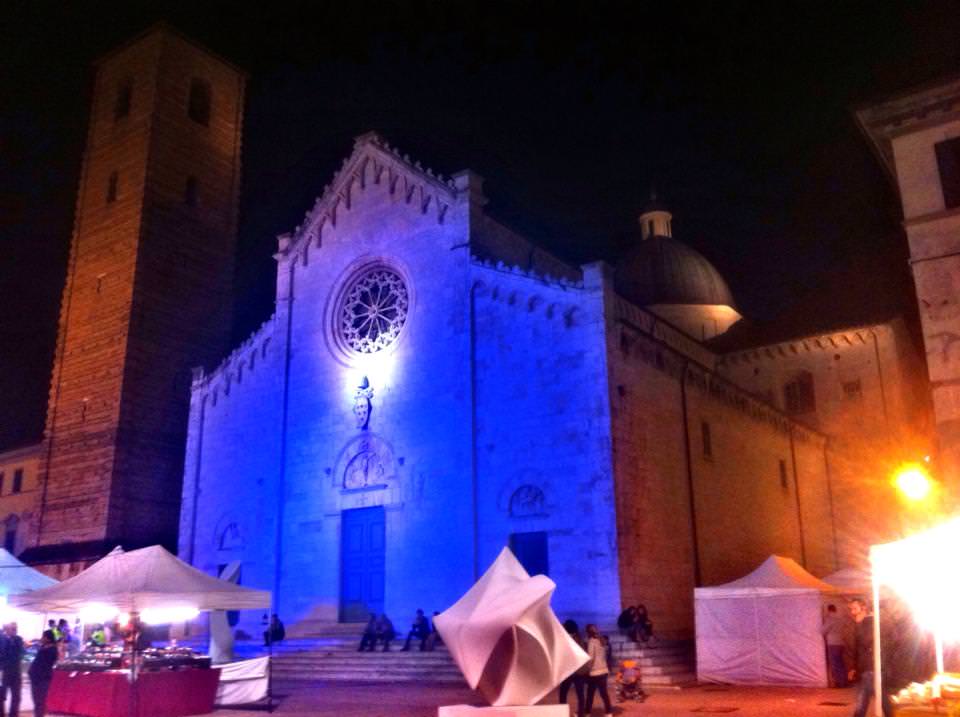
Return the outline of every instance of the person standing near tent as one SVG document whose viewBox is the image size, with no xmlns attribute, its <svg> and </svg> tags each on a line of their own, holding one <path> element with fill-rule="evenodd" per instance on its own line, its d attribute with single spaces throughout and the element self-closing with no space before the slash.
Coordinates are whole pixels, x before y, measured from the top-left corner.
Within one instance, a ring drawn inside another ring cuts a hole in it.
<svg viewBox="0 0 960 717">
<path fill-rule="evenodd" d="M 3 716 L 6 706 L 6 696 L 9 689 L 10 699 L 9 709 L 6 713 L 13 717 L 18 717 L 21 695 L 21 666 L 24 654 L 24 644 L 22 639 L 17 633 L 17 626 L 15 622 L 4 624 L 0 668 L 2 672 L 2 695 L 0 695 L 0 717 Z"/>
<path fill-rule="evenodd" d="M 846 644 L 847 621 L 838 613 L 836 605 L 829 603 L 821 630 L 826 642 L 828 665 L 832 686 L 836 688 L 843 688 L 847 686 L 847 670 L 845 665 L 844 656 Z"/>
<path fill-rule="evenodd" d="M 53 667 L 57 659 L 58 653 L 56 640 L 52 630 L 47 630 L 43 633 L 37 654 L 28 671 L 31 685 L 31 692 L 33 700 L 35 717 L 45 717 L 45 705 L 53 674 Z"/>
</svg>

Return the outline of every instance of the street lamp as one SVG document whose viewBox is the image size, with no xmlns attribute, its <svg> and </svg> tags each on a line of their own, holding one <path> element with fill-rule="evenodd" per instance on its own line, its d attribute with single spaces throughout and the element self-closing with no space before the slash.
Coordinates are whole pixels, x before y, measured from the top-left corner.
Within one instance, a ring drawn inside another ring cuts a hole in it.
<svg viewBox="0 0 960 717">
<path fill-rule="evenodd" d="M 931 478 L 924 467 L 916 462 L 902 465 L 897 471 L 894 478 L 894 484 L 901 495 L 910 502 L 917 503 L 926 499 L 931 493 L 933 486 Z"/>
</svg>

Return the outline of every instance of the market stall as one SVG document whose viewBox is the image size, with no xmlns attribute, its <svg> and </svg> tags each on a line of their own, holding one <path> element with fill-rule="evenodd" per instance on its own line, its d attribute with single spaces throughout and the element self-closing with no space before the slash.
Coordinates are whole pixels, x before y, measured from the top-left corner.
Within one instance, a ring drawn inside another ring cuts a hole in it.
<svg viewBox="0 0 960 717">
<path fill-rule="evenodd" d="M 960 645 L 960 612 L 956 609 L 960 596 L 960 576 L 953 567 L 960 549 L 960 518 L 954 518 L 929 530 L 892 543 L 872 546 L 870 556 L 873 572 L 874 644 L 881 647 L 874 650 L 874 714 L 881 715 L 879 696 L 886 690 L 882 684 L 885 660 L 882 648 L 881 629 L 886 613 L 882 612 L 881 587 L 890 588 L 908 609 L 913 623 L 933 636 L 936 665 L 936 670 L 927 682 L 913 683 L 893 696 L 898 716 L 930 714 L 960 714 L 960 674 L 945 672 L 945 645 Z"/>
<path fill-rule="evenodd" d="M 749 575 L 726 584 L 695 589 L 696 650 L 698 679 L 702 681 L 754 685 L 787 685 L 825 687 L 827 683 L 824 644 L 821 631 L 823 606 L 839 599 L 841 591 L 813 576 L 790 558 L 771 556 Z"/>
<path fill-rule="evenodd" d="M 20 610 L 8 604 L 9 596 L 16 595 L 57 584 L 56 580 L 26 565 L 5 549 L 0 548 L 0 618 L 4 623 L 12 621 L 18 624 L 19 634 L 26 640 L 38 639 L 45 625 L 44 615 Z"/>
<path fill-rule="evenodd" d="M 65 662 L 55 671 L 47 706 L 49 712 L 100 717 L 131 715 L 138 717 L 181 717 L 212 712 L 221 670 L 211 667 L 209 658 L 180 647 L 142 649 L 142 625 L 170 623 L 190 619 L 202 610 L 270 609 L 270 592 L 250 589 L 214 578 L 188 565 L 158 545 L 129 552 L 115 550 L 83 572 L 56 585 L 12 597 L 11 603 L 22 609 L 40 612 L 99 612 L 103 620 L 118 614 L 118 622 L 125 626 L 125 644 L 91 648 Z"/>
</svg>

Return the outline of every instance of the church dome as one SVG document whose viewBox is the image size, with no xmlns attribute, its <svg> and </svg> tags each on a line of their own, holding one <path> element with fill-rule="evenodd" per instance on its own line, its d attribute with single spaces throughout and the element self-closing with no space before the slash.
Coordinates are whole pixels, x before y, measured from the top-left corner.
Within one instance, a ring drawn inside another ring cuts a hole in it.
<svg viewBox="0 0 960 717">
<path fill-rule="evenodd" d="M 618 293 L 641 306 L 660 304 L 698 304 L 735 306 L 732 295 L 725 281 L 713 265 L 701 254 L 683 243 L 668 236 L 659 235 L 648 237 L 639 242 L 617 263 L 615 271 L 615 286 Z"/>
<path fill-rule="evenodd" d="M 640 306 L 663 305 L 693 306 L 702 305 L 735 307 L 733 297 L 725 281 L 712 264 L 700 253 L 672 237 L 672 215 L 654 191 L 639 216 L 640 239 L 615 266 L 615 287 L 618 293 Z"/>
</svg>

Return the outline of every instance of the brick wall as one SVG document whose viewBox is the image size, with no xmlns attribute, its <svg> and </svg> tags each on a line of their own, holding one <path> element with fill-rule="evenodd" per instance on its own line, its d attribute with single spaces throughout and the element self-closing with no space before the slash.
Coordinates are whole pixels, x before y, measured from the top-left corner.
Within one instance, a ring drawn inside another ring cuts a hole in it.
<svg viewBox="0 0 960 717">
<path fill-rule="evenodd" d="M 45 438 L 44 490 L 39 539 L 41 544 L 104 539 L 138 542 L 175 541 L 189 394 L 189 367 L 217 360 L 227 347 L 244 79 L 239 72 L 170 31 L 158 28 L 103 59 L 98 67 L 67 278 L 62 305 Z M 185 116 L 191 78 L 201 76 L 211 84 L 213 101 L 209 126 L 201 126 Z M 185 206 L 184 185 L 189 173 L 199 178 L 198 206 Z M 117 96 L 125 86 L 130 88 L 129 112 L 117 117 Z"/>
</svg>

